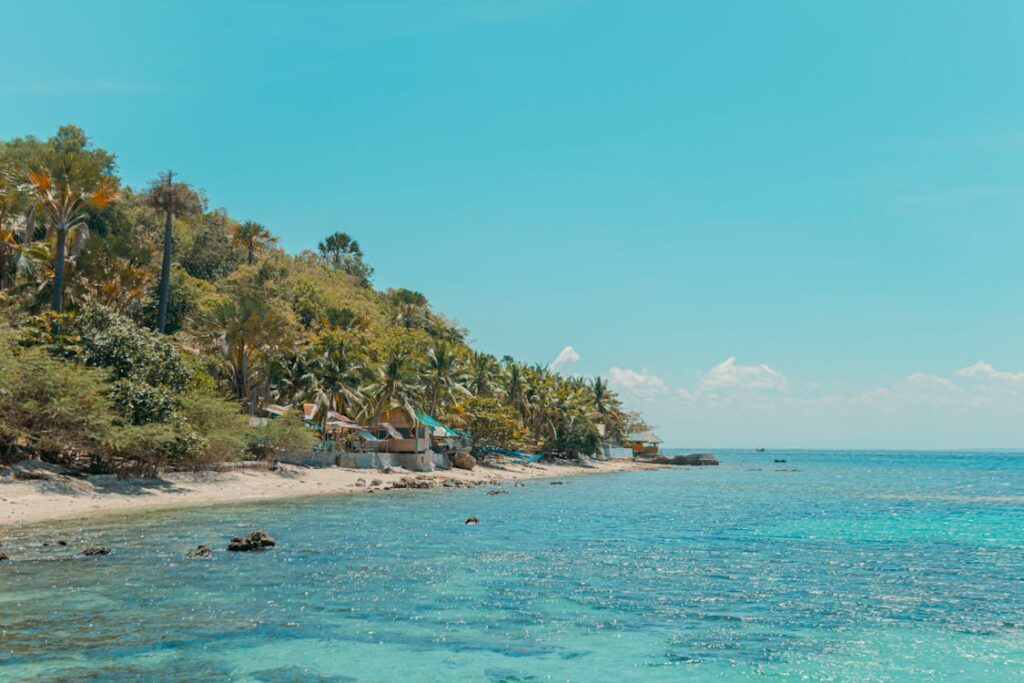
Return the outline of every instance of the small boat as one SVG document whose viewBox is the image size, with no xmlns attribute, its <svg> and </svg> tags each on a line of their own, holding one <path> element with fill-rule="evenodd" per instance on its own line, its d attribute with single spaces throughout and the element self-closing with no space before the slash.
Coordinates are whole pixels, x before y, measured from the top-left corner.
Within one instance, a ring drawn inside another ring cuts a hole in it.
<svg viewBox="0 0 1024 683">
<path fill-rule="evenodd" d="M 491 446 L 487 446 L 480 449 L 482 453 L 494 454 L 501 455 L 520 462 L 522 464 L 527 464 L 537 462 L 544 457 L 544 453 L 536 454 L 528 454 Z"/>
<path fill-rule="evenodd" d="M 753 449 L 755 453 L 763 453 L 767 450 L 766 449 L 762 447 L 758 447 L 758 448 Z"/>
</svg>

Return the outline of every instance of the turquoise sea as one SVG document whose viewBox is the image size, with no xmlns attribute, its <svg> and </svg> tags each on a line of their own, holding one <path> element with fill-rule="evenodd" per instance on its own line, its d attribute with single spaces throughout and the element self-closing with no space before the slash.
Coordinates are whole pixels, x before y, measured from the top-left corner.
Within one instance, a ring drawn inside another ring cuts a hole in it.
<svg viewBox="0 0 1024 683">
<path fill-rule="evenodd" d="M 0 531 L 0 543 L 13 560 L 0 565 L 0 680 L 5 681 L 992 681 L 1024 681 L 1024 455 L 1007 453 L 719 452 L 723 466 L 566 478 L 560 487 L 539 479 L 500 495 L 452 489 L 229 506 Z M 268 530 L 280 545 L 262 554 L 230 554 L 223 550 L 230 536 L 257 528 Z M 185 560 L 185 551 L 203 542 L 218 549 L 213 560 Z M 107 557 L 75 557 L 73 552 L 98 543 L 116 549 Z M 76 539 L 68 549 L 53 545 L 57 538 Z M 481 518 L 479 527 L 463 524 L 469 514 Z"/>
</svg>

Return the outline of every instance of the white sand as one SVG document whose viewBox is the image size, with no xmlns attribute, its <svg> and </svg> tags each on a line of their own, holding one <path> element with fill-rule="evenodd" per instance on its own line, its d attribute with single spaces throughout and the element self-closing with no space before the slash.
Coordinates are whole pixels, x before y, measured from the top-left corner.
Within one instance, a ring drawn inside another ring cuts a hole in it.
<svg viewBox="0 0 1024 683">
<path fill-rule="evenodd" d="M 61 478 L 57 481 L 18 481 L 0 484 L 0 526 L 18 525 L 89 516 L 208 505 L 312 496 L 367 493 L 371 489 L 383 491 L 402 478 L 450 479 L 479 483 L 499 482 L 533 478 L 603 473 L 639 469 L 654 469 L 658 466 L 626 460 L 588 462 L 583 465 L 534 464 L 476 468 L 472 471 L 451 470 L 420 474 L 399 469 L 387 474 L 372 470 L 343 469 L 335 467 L 318 469 L 282 466 L 276 471 L 244 470 L 219 473 L 211 472 L 170 474 L 159 480 L 89 480 Z M 373 487 L 356 485 L 360 478 L 368 484 L 379 478 L 381 485 Z"/>
</svg>

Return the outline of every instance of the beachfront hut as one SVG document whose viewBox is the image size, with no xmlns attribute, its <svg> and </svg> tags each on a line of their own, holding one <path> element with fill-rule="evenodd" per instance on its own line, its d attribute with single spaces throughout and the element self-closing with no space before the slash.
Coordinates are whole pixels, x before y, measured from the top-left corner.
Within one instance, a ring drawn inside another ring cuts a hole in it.
<svg viewBox="0 0 1024 683">
<path fill-rule="evenodd" d="M 387 452 L 402 453 L 422 453 L 430 450 L 432 434 L 429 427 L 421 422 L 415 414 L 410 415 L 403 407 L 393 407 L 374 417 L 371 422 L 375 436 L 382 441 Z"/>
<path fill-rule="evenodd" d="M 649 457 L 659 454 L 660 450 L 661 439 L 651 432 L 629 433 L 626 438 L 626 444 L 633 452 L 634 456 L 645 456 Z"/>
</svg>

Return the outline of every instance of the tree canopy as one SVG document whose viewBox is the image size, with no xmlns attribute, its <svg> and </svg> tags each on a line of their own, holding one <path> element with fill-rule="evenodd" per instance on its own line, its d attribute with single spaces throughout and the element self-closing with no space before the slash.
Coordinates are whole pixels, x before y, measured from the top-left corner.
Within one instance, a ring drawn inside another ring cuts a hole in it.
<svg viewBox="0 0 1024 683">
<path fill-rule="evenodd" d="M 312 250 L 289 255 L 278 246 L 273 226 L 232 217 L 188 184 L 161 173 L 141 193 L 121 185 L 114 155 L 93 145 L 81 129 L 66 125 L 47 141 L 25 136 L 0 143 L 0 318 L 11 326 L 0 331 L 0 429 L 0 455 L 26 454 L 142 468 L 240 456 L 244 450 L 267 453 L 305 440 L 292 420 L 257 441 L 245 424 L 244 414 L 259 414 L 266 404 L 314 402 L 321 417 L 333 410 L 368 424 L 393 407 L 425 413 L 472 434 L 476 444 L 556 452 L 571 456 L 593 453 L 602 437 L 617 439 L 643 421 L 627 411 L 604 379 L 563 376 L 546 368 L 475 351 L 466 342 L 466 329 L 434 309 L 424 293 L 402 288 L 377 291 L 360 243 L 348 232 L 332 231 Z M 51 404 L 52 429 L 23 408 Z M 79 396 L 87 416 L 75 416 L 65 396 Z M 164 335 L 155 333 L 163 285 Z"/>
</svg>

